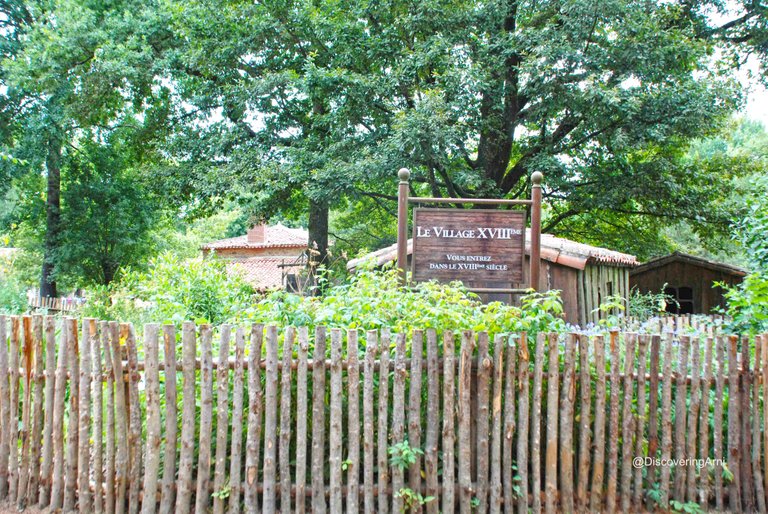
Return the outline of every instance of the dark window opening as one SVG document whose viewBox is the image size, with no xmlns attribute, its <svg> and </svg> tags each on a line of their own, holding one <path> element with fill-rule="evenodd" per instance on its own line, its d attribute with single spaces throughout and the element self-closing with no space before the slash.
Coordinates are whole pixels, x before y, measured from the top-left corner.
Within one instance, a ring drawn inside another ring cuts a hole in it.
<svg viewBox="0 0 768 514">
<path fill-rule="evenodd" d="M 667 299 L 665 311 L 671 314 L 693 314 L 694 310 L 693 305 L 693 288 L 685 286 L 681 287 L 669 287 L 669 286 L 664 289 L 664 294 L 669 298 Z"/>
</svg>

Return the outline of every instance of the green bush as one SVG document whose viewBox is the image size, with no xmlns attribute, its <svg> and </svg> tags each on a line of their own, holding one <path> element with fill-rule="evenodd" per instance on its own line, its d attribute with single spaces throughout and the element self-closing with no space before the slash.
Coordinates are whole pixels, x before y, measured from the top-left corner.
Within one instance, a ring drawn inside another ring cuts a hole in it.
<svg viewBox="0 0 768 514">
<path fill-rule="evenodd" d="M 336 285 L 324 278 L 323 296 L 303 296 L 283 291 L 275 291 L 258 299 L 251 288 L 237 275 L 227 273 L 224 262 L 213 257 L 181 260 L 167 253 L 152 260 L 146 272 L 127 271 L 111 288 L 96 288 L 89 291 L 89 301 L 82 312 L 83 316 L 130 321 L 137 325 L 148 322 L 168 322 L 176 324 L 189 320 L 214 324 L 246 322 L 301 326 L 324 326 L 367 330 L 389 328 L 396 332 L 408 332 L 413 329 L 468 330 L 507 333 L 526 331 L 532 334 L 542 331 L 561 330 L 566 326 L 561 317 L 563 311 L 558 292 L 525 295 L 520 306 L 512 306 L 497 302 L 485 304 L 460 283 L 442 284 L 431 282 L 405 287 L 400 284 L 397 271 L 393 269 L 379 270 L 363 269 Z"/>
<path fill-rule="evenodd" d="M 240 320 L 252 302 L 253 289 L 238 275 L 228 273 L 224 262 L 212 256 L 203 258 L 181 259 L 167 252 L 150 260 L 146 271 L 125 271 L 117 283 L 109 288 L 97 288 L 89 291 L 90 299 L 83 311 L 83 315 L 132 322 L 138 325 L 145 322 L 180 323 L 185 320 L 215 324 Z"/>
<path fill-rule="evenodd" d="M 752 197 L 747 199 L 747 210 L 745 215 L 736 225 L 736 238 L 743 246 L 748 257 L 752 271 L 737 287 L 724 286 L 727 303 L 726 313 L 733 319 L 728 327 L 733 332 L 740 333 L 768 331 L 768 205 L 764 200 L 768 190 L 768 178 L 754 180 L 751 190 L 755 193 Z"/>
<path fill-rule="evenodd" d="M 397 270 L 389 268 L 384 270 L 362 269 L 340 284 L 328 286 L 320 297 L 302 297 L 281 291 L 274 292 L 256 304 L 248 315 L 254 321 L 287 325 L 321 325 L 368 330 L 388 327 L 397 332 L 407 332 L 414 328 L 424 329 L 489 331 L 494 333 L 527 331 L 533 333 L 544 330 L 562 330 L 565 325 L 561 317 L 563 311 L 559 292 L 525 295 L 520 306 L 511 306 L 500 302 L 482 303 L 477 295 L 470 292 L 459 282 L 444 284 L 429 282 L 406 287 L 400 284 Z"/>
<path fill-rule="evenodd" d="M 40 264 L 36 256 L 22 250 L 18 250 L 0 259 L 0 312 L 10 314 L 19 314 L 27 311 L 27 299 L 26 294 L 29 289 L 35 287 Z"/>
</svg>

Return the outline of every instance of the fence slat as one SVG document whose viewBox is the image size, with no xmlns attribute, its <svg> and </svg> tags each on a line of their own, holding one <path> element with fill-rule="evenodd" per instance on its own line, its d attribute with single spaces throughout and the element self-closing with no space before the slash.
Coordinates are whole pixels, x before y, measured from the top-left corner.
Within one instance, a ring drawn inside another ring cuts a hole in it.
<svg viewBox="0 0 768 514">
<path fill-rule="evenodd" d="M 96 337 L 95 320 L 91 318 L 85 318 L 82 323 L 82 340 L 80 346 L 80 371 L 78 388 L 79 394 L 79 413 L 78 454 L 77 500 L 78 508 L 83 512 L 91 512 L 93 508 L 93 501 L 90 489 L 90 456 L 91 444 L 90 437 L 91 411 L 90 398 L 91 358 L 90 351 L 92 344 L 92 338 Z"/>
<path fill-rule="evenodd" d="M 33 351 L 35 360 L 33 377 L 34 381 L 34 394 L 32 416 L 32 427 L 30 447 L 30 454 L 29 481 L 25 506 L 36 505 L 39 497 L 39 491 L 41 443 L 43 424 L 43 411 L 45 380 L 45 362 L 43 350 L 43 317 L 36 314 L 33 318 Z"/>
<path fill-rule="evenodd" d="M 346 462 L 347 490 L 346 512 L 351 513 L 357 513 L 359 509 L 359 480 L 360 442 L 359 395 L 360 376 L 358 352 L 358 330 L 349 330 L 347 334 L 348 388 L 348 420 L 347 429 L 348 451 Z"/>
<path fill-rule="evenodd" d="M 456 475 L 455 470 L 455 374 L 455 343 L 453 331 L 444 331 L 443 336 L 443 414 L 442 437 L 443 471 L 442 512 L 453 512 L 455 507 L 455 492 L 454 487 Z"/>
<path fill-rule="evenodd" d="M 492 406 L 491 411 L 492 420 L 491 425 L 491 459 L 489 512 L 496 514 L 501 511 L 502 493 L 502 478 L 503 470 L 501 466 L 502 456 L 502 424 L 503 418 L 502 403 L 504 368 L 504 353 L 505 341 L 503 335 L 496 335 L 494 343 L 493 378 Z"/>
<path fill-rule="evenodd" d="M 264 328 L 262 324 L 253 324 L 251 328 L 250 343 L 250 351 L 248 367 L 248 396 L 249 400 L 248 415 L 248 427 L 246 437 L 246 466 L 245 471 L 246 481 L 244 500 L 246 514 L 257 514 L 259 510 L 258 494 L 257 489 L 261 434 L 263 414 L 263 396 L 261 388 L 261 363 Z"/>
<path fill-rule="evenodd" d="M 103 375 L 101 351 L 104 326 L 94 319 L 94 330 L 91 340 L 91 384 L 92 410 L 93 452 L 93 473 L 95 490 L 94 495 L 94 514 L 101 514 L 104 510 L 104 504 L 103 437 L 104 426 L 103 419 L 104 406 L 103 401 L 103 384 L 102 379 Z"/>
<path fill-rule="evenodd" d="M 285 329 L 282 357 L 280 396 L 280 414 L 279 447 L 278 456 L 279 460 L 280 494 L 280 508 L 282 512 L 291 512 L 291 483 L 290 460 L 291 426 L 291 361 L 296 332 L 294 327 L 290 326 Z"/>
<path fill-rule="evenodd" d="M 111 325 L 107 322 L 101 322 L 101 341 L 104 354 L 107 383 L 106 390 L 107 394 L 106 405 L 107 422 L 106 427 L 106 447 L 105 452 L 106 456 L 105 471 L 105 514 L 114 514 L 116 506 L 116 438 L 115 395 L 115 378 L 110 345 L 112 334 Z M 55 386 L 59 387 L 58 377 Z"/>
<path fill-rule="evenodd" d="M 210 501 L 210 483 L 211 461 L 212 429 L 213 405 L 213 367 L 212 344 L 212 330 L 210 325 L 204 324 L 200 326 L 201 351 L 200 390 L 200 431 L 198 441 L 198 453 L 197 480 L 195 500 L 195 512 L 207 512 Z"/>
<path fill-rule="evenodd" d="M 409 379 L 408 424 L 408 440 L 410 448 L 421 448 L 421 401 L 422 379 L 423 341 L 423 331 L 414 329 L 411 340 L 411 362 Z M 418 493 L 421 489 L 421 456 L 416 455 L 414 461 L 408 468 L 409 488 Z"/>
<path fill-rule="evenodd" d="M 751 455 L 755 494 L 758 511 L 762 513 L 766 512 L 765 491 L 763 485 L 763 474 L 761 468 L 761 439 L 760 435 L 761 431 L 760 414 L 760 377 L 762 365 L 762 358 L 760 346 L 760 335 L 755 337 L 755 363 L 751 383 L 752 406 L 750 415 L 751 419 L 751 427 L 750 427 L 752 442 Z"/>
<path fill-rule="evenodd" d="M 658 457 L 659 437 L 659 424 L 658 420 L 659 404 L 659 373 L 661 336 L 652 334 L 651 339 L 649 373 L 650 371 L 650 383 L 649 387 L 650 395 L 649 401 L 648 444 L 648 455 L 654 457 Z M 652 484 L 656 482 L 657 470 L 652 463 L 647 469 L 648 483 Z M 654 500 L 649 496 L 646 501 L 646 508 L 650 509 L 654 507 Z"/>
<path fill-rule="evenodd" d="M 690 350 L 690 338 L 687 336 L 680 336 L 679 343 L 678 370 L 675 376 L 675 419 L 674 442 L 674 454 L 675 458 L 681 461 L 685 458 L 686 452 L 686 409 L 687 389 L 686 378 L 688 371 L 688 362 Z M 673 499 L 684 503 L 685 499 L 686 470 L 685 466 L 676 466 L 674 470 Z"/>
<path fill-rule="evenodd" d="M 504 472 L 502 474 L 502 483 L 504 507 L 505 514 L 513 514 L 515 505 L 514 474 L 512 473 L 514 464 L 514 436 L 516 423 L 515 419 L 516 389 L 516 359 L 517 347 L 522 340 L 518 339 L 518 344 L 513 345 L 514 339 L 510 337 L 503 343 L 508 346 L 505 351 L 504 392 L 504 421 L 502 455 L 502 464 Z"/>
<path fill-rule="evenodd" d="M 545 459 L 545 512 L 551 514 L 555 512 L 557 501 L 558 440 L 559 422 L 559 388 L 560 384 L 559 365 L 559 348 L 557 334 L 549 334 L 547 338 L 547 355 L 548 359 L 547 378 L 546 442 Z"/>
<path fill-rule="evenodd" d="M 165 407 L 166 411 L 165 423 L 163 475 L 161 486 L 161 498 L 159 508 L 159 514 L 171 514 L 175 500 L 175 489 L 174 485 L 177 459 L 177 446 L 178 442 L 177 435 L 178 417 L 177 406 L 177 371 L 176 348 L 176 334 L 174 325 L 163 325 L 163 346 Z"/>
<path fill-rule="evenodd" d="M 439 411 L 440 407 L 439 394 L 440 394 L 438 370 L 438 357 L 437 334 L 434 329 L 430 329 L 426 332 L 427 346 L 427 404 L 426 409 L 427 415 L 425 437 L 424 464 L 426 491 L 425 496 L 434 498 L 426 504 L 426 510 L 428 514 L 437 514 L 439 509 L 438 468 Z"/>
<path fill-rule="evenodd" d="M 369 330 L 366 334 L 366 344 L 363 374 L 364 378 L 363 395 L 363 480 L 364 514 L 371 514 L 375 513 L 374 492 L 374 468 L 375 464 L 374 449 L 374 369 L 377 347 L 377 331 Z"/>
<path fill-rule="evenodd" d="M 389 443 L 388 436 L 388 414 L 389 392 L 389 368 L 390 346 L 390 334 L 388 329 L 383 329 L 381 334 L 379 372 L 378 411 L 377 443 L 378 483 L 378 512 L 384 514 L 388 512 L 388 496 L 382 493 L 388 486 L 389 482 L 388 447 Z"/>
<path fill-rule="evenodd" d="M 672 446 L 671 392 L 672 372 L 672 352 L 673 342 L 671 333 L 667 332 L 664 339 L 664 358 L 662 392 L 662 411 L 661 418 L 662 428 L 661 451 L 661 459 L 665 461 L 669 460 L 671 456 Z M 660 489 L 660 504 L 667 507 L 669 500 L 669 483 L 671 468 L 670 466 L 661 466 Z"/>
<path fill-rule="evenodd" d="M 242 327 L 237 327 L 235 337 L 235 362 L 233 390 L 232 424 L 230 470 L 230 485 L 229 506 L 228 510 L 229 514 L 240 514 L 240 500 L 242 491 L 241 476 L 243 429 L 243 409 L 245 346 L 245 335 Z"/>
<path fill-rule="evenodd" d="M 21 378 L 23 383 L 22 410 L 22 422 L 19 428 L 22 449 L 21 451 L 16 502 L 17 510 L 24 510 L 26 503 L 26 496 L 29 480 L 31 433 L 30 427 L 32 411 L 32 396 L 31 391 L 33 384 L 32 380 L 33 368 L 33 342 L 31 322 L 31 316 L 22 316 L 22 364 L 24 371 Z"/>
<path fill-rule="evenodd" d="M 487 512 L 488 504 L 489 452 L 489 404 L 490 392 L 489 387 L 492 367 L 493 363 L 489 353 L 489 338 L 487 332 L 480 332 L 477 337 L 477 361 L 476 388 L 473 395 L 476 406 L 476 417 L 475 424 L 476 444 L 474 448 L 476 455 L 476 484 L 474 496 L 478 513 Z"/>
<path fill-rule="evenodd" d="M 605 407 L 606 403 L 606 377 L 605 342 L 602 335 L 595 335 L 594 340 L 594 347 L 596 376 L 595 395 L 594 447 L 594 455 L 589 504 L 589 510 L 593 512 L 602 511 L 603 499 L 603 489 L 604 477 L 606 413 Z"/>
<path fill-rule="evenodd" d="M 141 449 L 142 414 L 138 385 L 139 378 L 136 339 L 133 325 L 121 325 L 121 332 L 125 326 L 127 359 L 128 363 L 128 384 L 127 384 L 129 408 L 129 457 L 130 461 L 129 476 L 129 514 L 137 514 L 139 509 L 139 495 L 141 483 L 142 454 Z"/>
<path fill-rule="evenodd" d="M 607 482 L 605 495 L 606 501 L 606 511 L 611 513 L 616 511 L 616 503 L 618 468 L 619 415 L 620 364 L 620 352 L 618 342 L 618 334 L 615 330 L 610 333 L 610 342 L 611 358 L 610 365 L 611 369 L 610 384 L 610 413 L 608 429 L 608 465 Z"/>
<path fill-rule="evenodd" d="M 116 431 L 115 479 L 116 483 L 115 500 L 115 514 L 121 514 L 125 513 L 129 463 L 128 444 L 128 428 L 126 391 L 123 382 L 123 369 L 119 325 L 115 322 L 110 322 L 111 348 L 111 357 L 115 382 L 114 386 L 115 394 L 115 421 Z"/>
<path fill-rule="evenodd" d="M 741 493 L 741 468 L 740 431 L 741 425 L 739 412 L 741 403 L 739 392 L 739 373 L 737 357 L 738 336 L 728 336 L 728 345 L 729 398 L 728 409 L 728 458 L 729 468 L 732 474 L 729 497 L 730 509 L 735 512 L 742 512 Z"/>
<path fill-rule="evenodd" d="M 11 316 L 11 333 L 9 350 L 10 354 L 9 360 L 10 364 L 10 399 L 11 413 L 9 425 L 9 469 L 8 473 L 9 477 L 8 495 L 10 503 L 15 503 L 17 497 L 19 477 L 18 440 L 19 433 L 18 429 L 19 423 L 18 412 L 19 414 L 20 385 L 19 362 L 19 347 L 20 321 L 18 316 Z"/>
<path fill-rule="evenodd" d="M 145 324 L 144 331 L 145 371 L 147 412 L 146 429 L 145 470 L 144 474 L 142 514 L 154 514 L 156 510 L 156 504 L 155 499 L 157 491 L 157 483 L 159 468 L 161 433 L 159 377 L 159 343 L 158 338 L 159 324 Z"/>
<path fill-rule="evenodd" d="M 278 343 L 276 326 L 267 326 L 266 337 L 266 363 L 264 445 L 264 465 L 263 469 L 264 483 L 263 503 L 262 510 L 267 514 L 276 513 L 276 493 L 275 489 L 276 471 L 277 429 L 277 413 L 278 405 L 277 401 L 278 387 Z"/>
<path fill-rule="evenodd" d="M 520 478 L 519 484 L 520 490 L 518 501 L 518 514 L 527 514 L 529 502 L 528 492 L 529 488 L 528 474 L 529 428 L 529 358 L 527 336 L 524 332 L 520 338 L 520 343 L 518 347 L 519 365 L 518 387 L 519 391 L 519 423 L 517 451 L 517 465 Z"/>
<path fill-rule="evenodd" d="M 225 498 L 222 494 L 226 483 L 227 455 L 227 441 L 229 429 L 229 368 L 227 364 L 229 359 L 229 349 L 231 334 L 231 325 L 225 324 L 220 327 L 220 337 L 219 352 L 216 369 L 216 389 L 217 393 L 216 406 L 216 435 L 215 439 L 216 445 L 214 462 L 213 493 L 213 514 L 224 514 Z"/>
<path fill-rule="evenodd" d="M 196 346 L 196 328 L 192 322 L 184 322 L 182 326 L 182 365 L 183 375 L 181 443 L 175 512 L 189 512 L 193 488 L 193 466 L 195 435 L 196 401 L 195 363 L 197 351 Z"/>
<path fill-rule="evenodd" d="M 76 492 L 78 473 L 78 447 L 79 425 L 79 382 L 76 378 L 79 374 L 79 359 L 78 320 L 73 318 L 67 318 L 65 322 L 67 326 L 68 334 L 67 349 L 70 373 L 69 390 L 69 413 L 67 431 L 67 441 L 64 496 L 63 511 L 69 512 L 75 509 L 77 497 Z"/>
<path fill-rule="evenodd" d="M 407 375 L 406 358 L 406 335 L 401 333 L 396 335 L 395 361 L 392 402 L 393 406 L 392 425 L 392 445 L 397 445 L 405 442 L 405 387 Z M 393 464 L 391 473 L 393 493 L 392 502 L 392 512 L 398 512 L 402 510 L 403 501 L 399 493 L 405 486 L 403 469 Z"/>
<path fill-rule="evenodd" d="M 713 338 L 710 336 L 705 339 L 705 352 L 703 369 L 703 376 L 701 382 L 701 388 L 702 402 L 700 411 L 699 430 L 699 458 L 704 461 L 709 457 L 710 445 L 709 433 L 710 413 L 710 396 L 711 384 L 713 380 L 712 365 L 712 361 L 714 342 Z M 710 478 L 708 472 L 701 472 L 699 479 L 698 497 L 696 501 L 700 504 L 704 505 L 709 503 L 710 489 Z"/>
<path fill-rule="evenodd" d="M 740 338 L 741 342 L 741 351 L 739 371 L 739 393 L 740 403 L 739 407 L 740 417 L 740 457 L 742 496 L 742 507 L 745 512 L 756 512 L 754 497 L 754 485 L 751 464 L 751 442 L 749 417 L 750 413 L 750 390 L 751 382 L 750 359 L 750 346 L 748 336 L 744 335 Z"/>
<path fill-rule="evenodd" d="M 716 509 L 721 512 L 724 508 L 723 485 L 723 467 L 721 463 L 724 457 L 723 452 L 723 409 L 724 383 L 727 371 L 724 355 L 725 340 L 723 336 L 717 336 L 715 340 L 716 344 L 716 360 L 718 363 L 718 368 L 716 378 L 716 391 L 714 409 L 714 431 L 713 438 L 715 466 L 714 475 L 715 487 Z"/>
<path fill-rule="evenodd" d="M 471 471 L 471 415 L 470 410 L 471 392 L 470 392 L 472 368 L 471 358 L 474 345 L 474 334 L 470 331 L 463 331 L 461 343 L 459 364 L 457 408 L 458 414 L 458 477 L 460 510 L 462 514 L 469 514 L 471 510 L 471 500 L 473 493 Z"/>
<path fill-rule="evenodd" d="M 692 459 L 696 457 L 696 438 L 698 431 L 697 422 L 701 399 L 700 394 L 700 346 L 698 338 L 693 338 L 692 350 L 691 369 L 690 373 L 691 379 L 691 385 L 689 402 L 687 414 L 687 439 L 686 456 Z M 689 470 L 687 474 L 686 497 L 687 502 L 696 502 L 696 470 Z"/>
<path fill-rule="evenodd" d="M 629 333 L 624 336 L 625 346 L 625 354 L 622 417 L 622 428 L 621 435 L 622 443 L 620 503 L 622 512 L 628 512 L 631 496 L 632 467 L 628 464 L 632 461 L 632 454 L 635 448 L 633 438 L 635 431 L 633 423 L 632 406 L 634 395 L 634 369 L 635 351 L 637 340 L 637 334 Z"/>
<path fill-rule="evenodd" d="M 53 461 L 53 472 L 51 481 L 50 502 L 46 501 L 43 503 L 49 503 L 52 510 L 60 509 L 63 503 L 64 497 L 64 410 L 65 398 L 64 394 L 67 384 L 67 351 L 70 326 L 66 320 L 62 319 L 56 368 L 56 384 L 54 390 L 52 439 Z"/>
<path fill-rule="evenodd" d="M 568 334 L 565 340 L 566 345 L 564 362 L 563 381 L 561 390 L 560 407 L 560 495 L 562 500 L 561 507 L 564 512 L 574 512 L 574 480 L 573 465 L 574 455 L 573 440 L 574 406 L 576 398 L 575 357 L 577 340 L 575 334 Z"/>
<path fill-rule="evenodd" d="M 46 340 L 45 345 L 46 359 L 45 382 L 45 400 L 43 440 L 41 471 L 41 484 L 38 506 L 41 510 L 49 505 L 52 480 L 53 452 L 54 396 L 56 377 L 56 330 L 55 319 L 51 316 L 45 316 L 45 328 Z M 5 349 L 5 337 L 0 337 L 3 349 Z M 5 398 L 4 394 L 0 391 L 0 395 Z M 0 459 L 0 467 L 3 463 Z M 7 384 L 7 380 L 2 381 Z"/>
<path fill-rule="evenodd" d="M 11 425 L 10 391 L 8 349 L 7 318 L 5 315 L 0 315 L 0 500 L 4 500 L 8 494 L 8 469 L 10 449 Z"/>
<path fill-rule="evenodd" d="M 645 437 L 646 401 L 646 381 L 641 377 L 645 377 L 647 366 L 647 354 L 650 338 L 647 334 L 639 335 L 638 344 L 638 374 L 637 399 L 637 412 L 634 419 L 636 424 L 635 445 L 633 458 L 642 457 Z M 643 478 L 642 467 L 638 466 L 634 470 L 634 486 L 632 499 L 633 505 L 638 505 L 642 504 L 643 494 Z M 651 394 L 657 394 L 652 390 Z"/>
<path fill-rule="evenodd" d="M 330 513 L 342 512 L 342 477 L 341 473 L 342 457 L 342 413 L 341 409 L 342 399 L 342 333 L 340 329 L 333 328 L 331 334 L 330 395 L 329 458 L 330 500 Z"/>
<path fill-rule="evenodd" d="M 576 508 L 583 513 L 588 509 L 588 501 L 590 458 L 590 448 L 591 434 L 590 430 L 591 408 L 591 391 L 592 393 L 589 359 L 589 337 L 585 335 L 576 335 L 579 352 L 579 390 L 580 394 L 579 421 L 579 438 L 576 495 Z"/>
<path fill-rule="evenodd" d="M 533 391 L 531 412 L 530 461 L 531 467 L 532 509 L 535 514 L 541 513 L 541 424 L 543 377 L 543 367 L 545 359 L 544 350 L 546 338 L 545 334 L 541 333 L 537 336 L 534 364 Z"/>
<path fill-rule="evenodd" d="M 312 380 L 313 392 L 312 437 L 311 469 L 312 473 L 312 512 L 324 514 L 326 510 L 324 471 L 325 461 L 324 451 L 325 443 L 325 393 L 326 371 L 325 365 L 326 345 L 326 331 L 324 327 L 317 327 L 315 333 L 315 350 L 313 356 L 313 376 Z"/>
<path fill-rule="evenodd" d="M 768 469 L 768 464 L 768 334 L 764 334 L 759 338 L 760 344 L 756 346 L 756 351 L 761 351 L 762 363 L 762 382 L 763 414 L 763 441 L 764 463 Z M 766 504 L 768 504 L 768 470 L 764 469 L 764 490 L 766 495 Z"/>
<path fill-rule="evenodd" d="M 298 347 L 297 394 L 296 437 L 297 442 L 296 459 L 296 514 L 304 514 L 306 507 L 306 482 L 307 460 L 307 414 L 308 401 L 307 394 L 308 356 L 309 338 L 307 326 L 303 326 L 298 329 L 299 342 Z"/>
</svg>

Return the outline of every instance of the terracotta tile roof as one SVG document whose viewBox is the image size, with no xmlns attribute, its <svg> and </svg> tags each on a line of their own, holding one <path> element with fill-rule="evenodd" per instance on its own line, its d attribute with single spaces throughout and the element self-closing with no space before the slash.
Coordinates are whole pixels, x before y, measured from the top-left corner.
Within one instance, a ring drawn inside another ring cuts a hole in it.
<svg viewBox="0 0 768 514">
<path fill-rule="evenodd" d="M 297 229 L 289 228 L 281 224 L 265 227 L 265 233 L 264 242 L 249 242 L 246 235 L 220 240 L 205 244 L 201 246 L 201 250 L 234 249 L 284 248 L 306 248 L 308 244 L 308 232 L 302 228 Z"/>
<path fill-rule="evenodd" d="M 633 267 L 639 264 L 635 256 L 576 242 L 546 234 L 542 234 L 541 243 L 541 255 L 542 259 L 580 270 L 584 269 L 587 264 L 604 264 L 623 267 Z M 347 263 L 347 269 L 353 270 L 363 262 L 373 259 L 377 267 L 396 259 L 397 247 L 396 244 L 352 260 Z M 526 229 L 526 254 L 530 254 L 530 229 Z M 412 253 L 412 239 L 408 239 L 408 255 Z"/>
<path fill-rule="evenodd" d="M 283 269 L 279 266 L 284 263 L 289 263 L 296 258 L 292 258 L 282 257 L 252 257 L 243 259 L 231 260 L 226 262 L 228 272 L 240 274 L 243 278 L 257 290 L 265 290 L 283 287 Z"/>
</svg>

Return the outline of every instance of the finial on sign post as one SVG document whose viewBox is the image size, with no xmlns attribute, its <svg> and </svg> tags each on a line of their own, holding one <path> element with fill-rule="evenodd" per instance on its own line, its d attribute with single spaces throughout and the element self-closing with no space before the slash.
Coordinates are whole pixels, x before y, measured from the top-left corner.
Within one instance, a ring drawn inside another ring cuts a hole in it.
<svg viewBox="0 0 768 514">
<path fill-rule="evenodd" d="M 536 171 L 531 175 L 531 179 L 534 186 L 540 186 L 544 178 L 542 173 L 538 171 Z"/>
<path fill-rule="evenodd" d="M 410 170 L 407 168 L 401 168 L 398 172 L 398 176 L 400 180 L 400 182 L 408 182 L 410 177 Z"/>
</svg>

